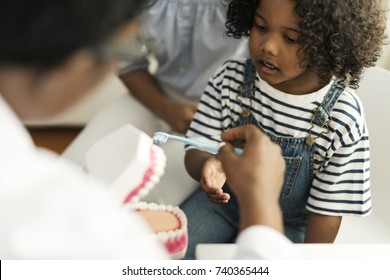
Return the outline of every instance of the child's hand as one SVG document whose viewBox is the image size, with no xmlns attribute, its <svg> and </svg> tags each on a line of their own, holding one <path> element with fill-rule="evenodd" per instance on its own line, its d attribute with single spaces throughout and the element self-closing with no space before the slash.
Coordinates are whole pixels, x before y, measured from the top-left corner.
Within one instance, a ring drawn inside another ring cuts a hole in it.
<svg viewBox="0 0 390 280">
<path fill-rule="evenodd" d="M 202 174 L 200 182 L 202 190 L 206 193 L 210 200 L 215 203 L 222 204 L 227 203 L 230 198 L 229 194 L 223 192 L 222 188 L 226 180 L 226 176 L 221 163 L 216 157 L 211 157 L 206 160 L 203 166 L 202 170 Z"/>
</svg>

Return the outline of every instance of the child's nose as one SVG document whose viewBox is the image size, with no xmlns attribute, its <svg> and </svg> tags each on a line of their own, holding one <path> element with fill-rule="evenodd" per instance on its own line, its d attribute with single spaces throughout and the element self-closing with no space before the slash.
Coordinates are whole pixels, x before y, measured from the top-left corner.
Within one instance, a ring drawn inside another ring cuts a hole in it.
<svg viewBox="0 0 390 280">
<path fill-rule="evenodd" d="M 279 52 L 279 41 L 277 37 L 271 34 L 269 34 L 269 35 L 265 37 L 261 47 L 263 52 L 269 54 L 273 56 L 277 56 Z"/>
</svg>

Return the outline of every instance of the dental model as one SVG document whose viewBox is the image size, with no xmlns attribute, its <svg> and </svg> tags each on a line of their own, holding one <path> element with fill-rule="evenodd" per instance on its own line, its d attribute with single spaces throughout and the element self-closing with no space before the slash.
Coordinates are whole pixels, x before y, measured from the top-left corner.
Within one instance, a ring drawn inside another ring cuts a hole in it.
<svg viewBox="0 0 390 280">
<path fill-rule="evenodd" d="M 164 244 L 172 259 L 179 259 L 184 257 L 187 248 L 188 242 L 187 219 L 183 211 L 179 207 L 170 205 L 166 206 L 161 204 L 141 202 L 130 204 L 128 206 L 137 212 L 147 221 L 150 226 L 152 231 L 157 235 L 158 240 Z"/>
<path fill-rule="evenodd" d="M 153 203 L 140 202 L 159 181 L 164 172 L 166 161 L 166 157 L 163 150 L 159 147 L 153 144 L 153 140 L 147 135 L 141 131 L 127 124 L 96 142 L 87 152 L 85 168 L 87 172 L 100 179 L 110 186 L 112 190 L 124 204 L 128 208 L 136 211 L 147 221 L 158 240 L 162 242 L 172 258 L 178 259 L 183 257 L 186 251 L 188 242 L 187 219 L 183 211 L 177 207 L 161 205 Z"/>
<path fill-rule="evenodd" d="M 141 131 L 129 125 L 126 125 L 106 136 L 93 144 L 86 154 L 86 163 L 85 167 L 87 171 L 102 180 L 107 184 L 111 186 L 111 188 L 120 198 L 125 203 L 139 201 L 141 197 L 145 197 L 154 187 L 159 181 L 164 172 L 166 162 L 166 158 L 162 149 L 154 145 L 152 139 L 147 135 Z"/>
</svg>

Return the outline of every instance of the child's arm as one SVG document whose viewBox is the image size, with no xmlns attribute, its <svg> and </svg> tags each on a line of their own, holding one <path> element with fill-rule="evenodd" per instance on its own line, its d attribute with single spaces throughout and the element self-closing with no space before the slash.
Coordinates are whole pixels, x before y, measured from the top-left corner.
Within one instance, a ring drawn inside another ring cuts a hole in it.
<svg viewBox="0 0 390 280">
<path fill-rule="evenodd" d="M 193 105 L 176 102 L 167 97 L 166 95 L 159 86 L 155 78 L 146 70 L 141 69 L 122 74 L 120 77 L 131 94 L 140 102 L 157 116 L 169 124 L 177 132 L 185 133 L 189 126 L 196 110 L 196 106 Z"/>
<path fill-rule="evenodd" d="M 195 149 L 191 149 L 186 152 L 185 159 L 185 166 L 187 171 L 192 178 L 200 182 L 200 186 L 202 190 L 206 193 L 210 200 L 215 203 L 227 203 L 230 198 L 229 194 L 223 192 L 222 188 L 226 180 L 226 176 L 223 169 L 220 161 L 212 154 Z"/>
<path fill-rule="evenodd" d="M 339 230 L 342 218 L 341 216 L 328 216 L 314 213 L 310 212 L 308 220 L 308 224 L 307 228 L 304 243 L 333 243 L 336 237 Z"/>
</svg>

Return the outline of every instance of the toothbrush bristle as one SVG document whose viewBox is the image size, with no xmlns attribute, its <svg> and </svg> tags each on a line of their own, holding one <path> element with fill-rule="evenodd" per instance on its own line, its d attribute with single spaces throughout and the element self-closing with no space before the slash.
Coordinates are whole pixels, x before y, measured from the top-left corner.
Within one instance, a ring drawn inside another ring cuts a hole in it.
<svg viewBox="0 0 390 280">
<path fill-rule="evenodd" d="M 159 145 L 164 143 L 166 142 L 168 138 L 167 136 L 160 133 L 155 133 L 153 137 L 153 141 L 155 145 Z"/>
</svg>

